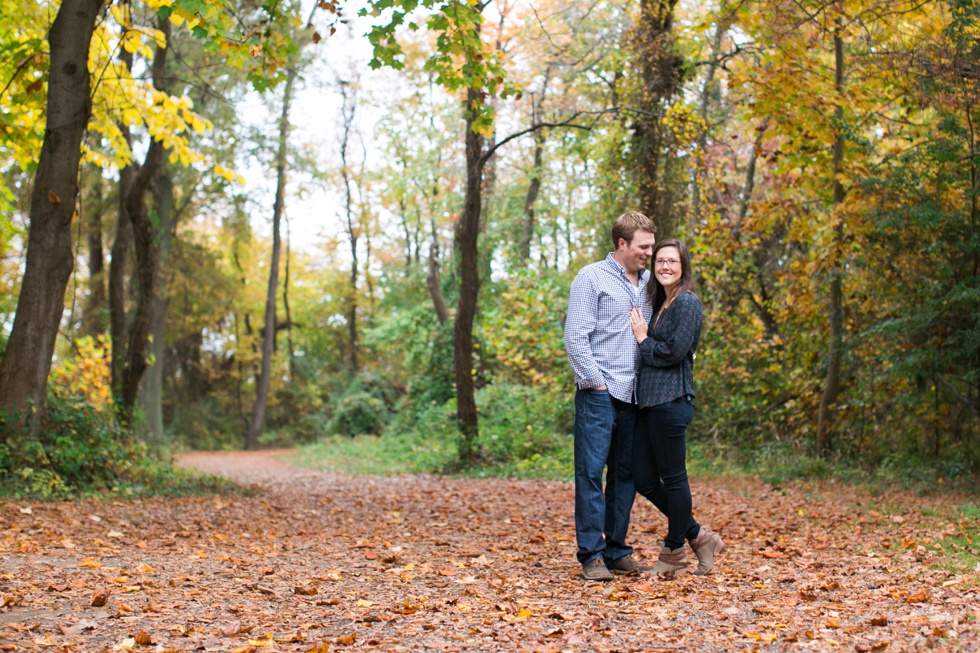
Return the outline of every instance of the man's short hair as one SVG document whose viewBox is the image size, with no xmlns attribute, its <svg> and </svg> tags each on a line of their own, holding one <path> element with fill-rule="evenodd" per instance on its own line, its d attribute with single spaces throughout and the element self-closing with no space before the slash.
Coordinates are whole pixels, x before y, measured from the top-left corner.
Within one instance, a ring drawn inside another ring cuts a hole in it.
<svg viewBox="0 0 980 653">
<path fill-rule="evenodd" d="M 631 242 L 637 230 L 642 230 L 651 233 L 656 233 L 656 228 L 652 220 L 643 214 L 636 211 L 627 211 L 618 217 L 613 224 L 611 232 L 613 247 L 614 250 L 618 249 L 618 242 L 620 238 L 624 239 L 627 243 Z"/>
</svg>

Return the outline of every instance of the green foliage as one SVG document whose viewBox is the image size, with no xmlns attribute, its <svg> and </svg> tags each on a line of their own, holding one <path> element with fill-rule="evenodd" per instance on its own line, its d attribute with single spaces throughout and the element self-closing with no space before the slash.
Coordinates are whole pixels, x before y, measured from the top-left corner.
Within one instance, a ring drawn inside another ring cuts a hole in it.
<svg viewBox="0 0 980 653">
<path fill-rule="evenodd" d="M 574 425 L 573 394 L 564 386 L 536 387 L 506 383 L 489 385 L 477 391 L 476 398 L 482 421 L 477 445 L 483 456 L 482 464 L 474 472 L 488 472 L 509 476 L 556 478 L 566 479 L 571 478 L 573 463 L 572 433 Z"/>
<path fill-rule="evenodd" d="M 552 386 L 572 383 L 572 375 L 564 348 L 562 323 L 570 286 L 568 276 L 547 271 L 543 273 L 520 272 L 493 288 L 480 332 L 481 340 L 485 343 L 486 355 L 496 358 L 499 364 L 495 370 L 495 377 L 533 386 Z"/>
<path fill-rule="evenodd" d="M 385 365 L 385 375 L 393 385 L 405 386 L 413 406 L 444 403 L 454 396 L 453 381 L 453 326 L 451 322 L 440 325 L 431 307 L 420 302 L 413 306 L 397 307 L 388 317 L 378 320 L 375 326 L 365 332 L 365 343 L 374 349 L 379 361 Z"/>
<path fill-rule="evenodd" d="M 494 123 L 494 107 L 488 100 L 495 97 L 507 97 L 518 94 L 516 86 L 508 80 L 500 49 L 492 46 L 481 39 L 482 14 L 485 4 L 455 0 L 380 0 L 373 3 L 370 9 L 361 10 L 361 15 L 386 15 L 386 22 L 372 26 L 368 36 L 373 48 L 372 68 L 388 66 L 398 69 L 404 67 L 404 53 L 397 39 L 397 31 L 414 10 L 420 7 L 431 10 L 426 23 L 428 30 L 435 34 L 435 47 L 425 64 L 425 69 L 433 74 L 435 82 L 451 93 L 463 89 L 473 89 L 479 92 L 476 101 L 465 108 L 466 117 L 473 119 L 473 130 L 485 136 L 492 135 Z M 417 24 L 409 22 L 411 29 L 417 29 Z"/>
<path fill-rule="evenodd" d="M 123 429 L 105 414 L 81 403 L 52 398 L 37 434 L 29 434 L 19 421 L 0 416 L 0 493 L 12 497 L 35 497 L 45 499 L 62 499 L 94 494 L 123 497 L 147 495 L 175 495 L 229 490 L 232 484 L 213 477 L 206 477 L 173 467 L 169 462 L 160 458 L 160 452 L 150 450 L 146 444 Z"/>
<path fill-rule="evenodd" d="M 423 473 L 438 472 L 448 467 L 457 457 L 456 445 L 458 438 L 455 428 L 453 411 L 445 405 L 434 406 L 430 405 L 415 413 L 411 413 L 415 423 L 408 424 L 408 412 L 401 412 L 381 437 L 369 436 L 331 436 L 302 447 L 293 461 L 303 466 L 346 473 L 380 474 Z"/>
<path fill-rule="evenodd" d="M 332 432 L 353 437 L 357 435 L 379 435 L 388 419 L 388 411 L 383 401 L 364 391 L 355 391 L 343 395 L 333 402 L 333 415 L 328 428 Z"/>
<path fill-rule="evenodd" d="M 245 415 L 229 409 L 233 406 L 226 402 L 216 393 L 181 406 L 179 411 L 175 411 L 167 426 L 176 447 L 197 450 L 233 450 L 242 448 L 248 423 Z"/>
<path fill-rule="evenodd" d="M 479 461 L 471 467 L 461 468 L 457 458 L 458 434 L 456 430 L 454 401 L 443 404 L 426 404 L 414 409 L 408 399 L 401 401 L 398 411 L 381 437 L 355 437 L 351 439 L 332 436 L 303 447 L 296 460 L 302 465 L 339 471 L 377 474 L 398 473 L 456 473 L 479 476 L 492 475 L 565 479 L 572 477 L 572 432 L 574 415 L 571 395 L 563 390 L 547 390 L 512 384 L 496 384 L 478 390 L 476 398 L 482 421 L 481 435 L 477 445 L 481 453 Z"/>
</svg>

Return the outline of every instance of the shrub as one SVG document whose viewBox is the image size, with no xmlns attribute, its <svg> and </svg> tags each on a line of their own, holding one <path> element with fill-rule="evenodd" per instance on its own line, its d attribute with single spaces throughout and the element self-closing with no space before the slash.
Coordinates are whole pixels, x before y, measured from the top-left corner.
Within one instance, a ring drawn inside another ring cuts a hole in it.
<svg viewBox="0 0 980 653">
<path fill-rule="evenodd" d="M 203 477 L 186 471 L 173 468 L 169 461 L 163 460 L 143 442 L 121 428 L 116 420 L 87 404 L 53 397 L 48 400 L 47 410 L 36 433 L 28 432 L 22 425 L 23 419 L 7 419 L 0 414 L 0 493 L 7 496 L 29 496 L 48 499 L 57 499 L 97 493 L 127 496 L 154 494 L 184 494 L 230 488 L 231 484 L 212 477 Z"/>
<path fill-rule="evenodd" d="M 329 431 L 335 433 L 352 437 L 358 435 L 368 434 L 377 435 L 381 433 L 388 420 L 388 410 L 383 400 L 373 395 L 363 391 L 355 391 L 344 395 L 335 402 L 333 412 L 333 417 L 329 423 Z"/>
</svg>

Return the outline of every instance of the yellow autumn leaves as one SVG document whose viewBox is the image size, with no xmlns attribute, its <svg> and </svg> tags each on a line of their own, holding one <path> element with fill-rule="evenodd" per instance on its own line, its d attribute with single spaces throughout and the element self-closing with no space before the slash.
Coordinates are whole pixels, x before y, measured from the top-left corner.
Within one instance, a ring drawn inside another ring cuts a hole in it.
<svg viewBox="0 0 980 653">
<path fill-rule="evenodd" d="M 109 409 L 112 405 L 111 386 L 111 347 L 107 337 L 102 334 L 96 338 L 86 337 L 75 342 L 76 356 L 57 362 L 49 376 L 49 384 L 52 394 L 64 400 L 80 400 L 97 410 Z"/>
<path fill-rule="evenodd" d="M 152 47 L 166 47 L 166 37 L 161 30 L 138 25 L 132 21 L 129 6 L 112 6 L 111 11 L 118 27 L 113 29 L 103 24 L 95 32 L 89 59 L 89 69 L 98 82 L 94 85 L 93 112 L 89 127 L 102 137 L 98 145 L 82 144 L 85 158 L 103 168 L 116 168 L 129 164 L 134 156 L 120 125 L 131 127 L 144 127 L 153 139 L 161 141 L 169 153 L 169 161 L 186 166 L 203 163 L 207 164 L 203 155 L 195 149 L 190 140 L 193 134 L 201 135 L 214 128 L 210 121 L 193 111 L 193 102 L 187 95 L 175 96 L 156 89 L 150 80 L 137 80 L 116 55 L 119 45 L 129 52 L 150 60 L 153 55 Z M 223 166 L 214 165 L 213 170 L 218 176 L 244 185 L 244 178 Z M 172 24 L 182 24 L 185 19 L 178 11 L 170 16 Z"/>
<path fill-rule="evenodd" d="M 133 8 L 127 4 L 114 4 L 109 6 L 109 20 L 99 22 L 93 35 L 88 62 L 92 91 L 92 113 L 88 127 L 91 135 L 81 144 L 84 159 L 106 170 L 117 169 L 131 163 L 133 154 L 120 126 L 141 127 L 154 139 L 161 141 L 169 152 L 170 162 L 188 166 L 196 164 L 208 166 L 220 177 L 244 185 L 244 177 L 227 168 L 207 161 L 193 143 L 192 138 L 213 129 L 211 122 L 195 112 L 190 97 L 169 95 L 154 88 L 150 80 L 137 78 L 118 57 L 121 52 L 131 53 L 141 60 L 152 60 L 155 48 L 167 47 L 164 31 L 133 21 Z M 6 70 L 5 78 L 11 80 L 8 91 L 0 96 L 0 112 L 3 116 L 0 144 L 10 162 L 25 170 L 34 165 L 41 147 L 45 129 L 45 109 L 48 57 L 46 44 L 48 21 L 38 2 L 23 0 L 8 9 L 19 18 L 16 28 L 0 40 L 0 45 L 11 59 L 0 66 L 0 71 Z M 171 23 L 192 28 L 222 11 L 221 5 L 204 1 L 200 17 L 178 8 L 170 16 Z M 145 4 L 153 11 L 174 3 L 151 0 Z"/>
</svg>

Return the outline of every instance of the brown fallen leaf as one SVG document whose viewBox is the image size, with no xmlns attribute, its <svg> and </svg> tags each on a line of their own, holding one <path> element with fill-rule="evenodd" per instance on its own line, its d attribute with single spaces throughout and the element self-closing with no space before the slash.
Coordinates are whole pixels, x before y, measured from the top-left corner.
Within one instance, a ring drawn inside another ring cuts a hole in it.
<svg viewBox="0 0 980 653">
<path fill-rule="evenodd" d="M 96 591 L 91 600 L 91 606 L 96 607 L 101 607 L 106 605 L 110 595 L 109 587 L 103 586 Z"/>
<path fill-rule="evenodd" d="M 35 645 L 43 647 L 57 647 L 61 645 L 56 639 L 54 633 L 49 633 L 42 638 L 33 639 L 33 642 Z"/>
<path fill-rule="evenodd" d="M 905 598 L 907 603 L 916 603 L 929 602 L 931 597 L 930 593 L 924 589 Z"/>
<path fill-rule="evenodd" d="M 888 640 L 884 640 L 876 643 L 866 643 L 858 644 L 854 647 L 858 653 L 879 653 L 885 650 L 888 646 L 890 642 Z"/>
<path fill-rule="evenodd" d="M 20 604 L 23 599 L 16 594 L 4 594 L 0 596 L 0 608 L 5 608 L 9 605 L 11 607 L 15 606 Z"/>
<path fill-rule="evenodd" d="M 144 646 L 148 646 L 153 644 L 152 638 L 149 633 L 144 630 L 140 630 L 134 638 L 137 644 Z"/>
<path fill-rule="evenodd" d="M 335 638 L 335 643 L 342 646 L 348 646 L 353 645 L 356 639 L 356 633 L 350 633 L 345 635 Z"/>
<path fill-rule="evenodd" d="M 219 629 L 222 635 L 226 637 L 231 637 L 238 634 L 241 630 L 241 622 L 237 620 L 236 621 L 230 622 L 221 626 Z"/>
<path fill-rule="evenodd" d="M 304 653 L 329 653 L 329 649 L 330 645 L 328 642 L 323 642 L 317 645 L 305 650 Z"/>
<path fill-rule="evenodd" d="M 36 630 L 42 625 L 39 621 L 34 623 L 13 623 L 8 625 L 7 627 L 21 632 L 28 632 Z"/>
<path fill-rule="evenodd" d="M 294 593 L 298 595 L 309 596 L 317 594 L 317 590 L 315 587 L 307 586 L 298 586 L 294 588 Z"/>
<path fill-rule="evenodd" d="M 873 626 L 880 627 L 887 626 L 888 620 L 886 616 L 882 615 L 878 615 L 871 619 L 871 625 Z"/>
</svg>

